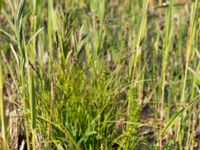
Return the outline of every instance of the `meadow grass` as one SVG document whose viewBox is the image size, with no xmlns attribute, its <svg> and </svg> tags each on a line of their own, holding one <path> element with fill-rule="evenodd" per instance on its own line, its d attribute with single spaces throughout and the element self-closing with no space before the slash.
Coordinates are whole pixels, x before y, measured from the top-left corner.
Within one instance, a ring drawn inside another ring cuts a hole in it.
<svg viewBox="0 0 200 150">
<path fill-rule="evenodd" d="M 200 110 L 200 51 L 200 5 L 198 0 L 170 0 L 166 3 L 162 0 L 64 0 L 50 0 L 44 1 L 30 0 L 0 1 L 0 95 L 1 120 L 0 149 L 34 149 L 50 150 L 59 149 L 90 149 L 112 150 L 119 149 L 154 150 L 161 149 L 165 150 L 178 149 L 194 150 L 200 148 L 200 120 L 199 116 Z"/>
</svg>

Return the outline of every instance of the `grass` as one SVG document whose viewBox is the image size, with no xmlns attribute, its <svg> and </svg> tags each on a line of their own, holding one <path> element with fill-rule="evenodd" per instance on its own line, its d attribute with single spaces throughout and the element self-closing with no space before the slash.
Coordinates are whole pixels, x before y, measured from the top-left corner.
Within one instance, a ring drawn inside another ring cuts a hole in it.
<svg viewBox="0 0 200 150">
<path fill-rule="evenodd" d="M 7 147 L 7 138 L 6 133 L 5 118 L 5 110 L 4 112 L 5 106 L 3 92 L 4 92 L 3 89 L 3 83 L 4 79 L 3 81 L 2 68 L 2 64 L 0 61 L 0 97 L 1 103 L 0 101 L 1 109 L 1 130 L 3 142 L 1 143 L 5 146 L 3 146 L 5 150 Z"/>
<path fill-rule="evenodd" d="M 123 1 L 117 0 L 98 0 L 94 1 L 82 0 L 55 1 L 19 0 L 0 1 L 0 63 L 0 85 L 1 119 L 0 149 L 53 149 L 129 149 L 162 150 L 181 149 L 191 150 L 200 148 L 199 138 L 200 134 L 199 113 L 200 89 L 200 79 L 199 75 L 200 63 L 200 5 L 198 0 L 169 0 L 168 4 L 160 0 L 140 0 L 136 1 L 130 0 Z"/>
</svg>

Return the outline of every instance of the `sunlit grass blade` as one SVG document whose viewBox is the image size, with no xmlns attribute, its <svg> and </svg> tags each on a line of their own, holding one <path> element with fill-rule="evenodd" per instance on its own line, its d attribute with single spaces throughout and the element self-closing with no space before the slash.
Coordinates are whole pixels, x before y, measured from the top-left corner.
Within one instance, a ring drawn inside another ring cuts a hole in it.
<svg viewBox="0 0 200 150">
<path fill-rule="evenodd" d="M 32 138 L 32 146 L 33 150 L 36 150 L 36 138 L 37 140 L 36 133 L 36 101 L 34 91 L 35 93 L 34 88 L 34 81 L 33 76 L 31 72 L 31 69 L 29 63 L 29 57 L 27 53 L 27 50 L 25 49 L 26 60 L 27 72 L 28 84 L 27 82 L 28 86 L 28 92 L 30 105 L 31 111 L 31 122 Z"/>
<path fill-rule="evenodd" d="M 8 145 L 7 140 L 6 131 L 6 127 L 5 120 L 6 122 L 5 117 L 5 108 L 4 93 L 3 88 L 4 82 L 3 77 L 2 66 L 2 62 L 0 59 L 0 105 L 1 121 L 1 129 L 3 141 L 3 144 L 4 150 L 7 150 L 8 148 L 7 143 Z"/>
</svg>

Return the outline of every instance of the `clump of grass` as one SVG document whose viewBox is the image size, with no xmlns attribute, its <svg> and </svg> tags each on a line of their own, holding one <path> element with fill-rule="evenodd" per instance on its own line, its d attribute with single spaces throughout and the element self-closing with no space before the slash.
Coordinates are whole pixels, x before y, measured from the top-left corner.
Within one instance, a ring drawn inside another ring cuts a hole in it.
<svg viewBox="0 0 200 150">
<path fill-rule="evenodd" d="M 113 0 L 103 0 L 89 1 L 85 0 L 57 1 L 50 0 L 46 1 L 31 1 L 20 0 L 16 1 L 5 1 L 2 10 L 0 28 L 0 48 L 3 49 L 1 59 L 4 70 L 0 70 L 2 137 L 8 148 L 16 136 L 14 147 L 21 149 L 143 149 L 190 149 L 199 148 L 197 131 L 200 126 L 197 115 L 199 111 L 197 107 L 199 100 L 199 50 L 200 44 L 198 40 L 199 36 L 199 4 L 198 0 L 181 3 L 171 0 L 167 4 L 160 0 L 121 1 Z M 15 109 L 19 110 L 19 116 L 15 116 L 20 120 L 21 124 L 17 127 L 20 131 L 13 136 L 6 132 L 15 128 L 10 125 L 6 126 L 5 122 L 9 121 L 9 115 Z M 5 111 L 9 113 L 5 119 Z M 6 98 L 6 108 L 4 103 Z"/>
</svg>

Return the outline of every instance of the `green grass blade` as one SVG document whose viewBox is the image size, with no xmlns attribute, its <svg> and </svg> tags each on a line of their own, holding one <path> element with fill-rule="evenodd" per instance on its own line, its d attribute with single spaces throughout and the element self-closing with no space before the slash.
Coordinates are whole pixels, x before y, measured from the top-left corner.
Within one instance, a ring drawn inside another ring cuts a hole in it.
<svg viewBox="0 0 200 150">
<path fill-rule="evenodd" d="M 3 85 L 4 81 L 3 80 L 2 63 L 1 59 L 0 61 L 0 109 L 1 113 L 0 111 L 1 115 L 1 128 L 3 140 L 4 150 L 6 150 L 8 148 L 7 143 L 8 145 L 7 140 L 6 131 L 5 116 L 5 103 L 4 98 Z"/>
</svg>

